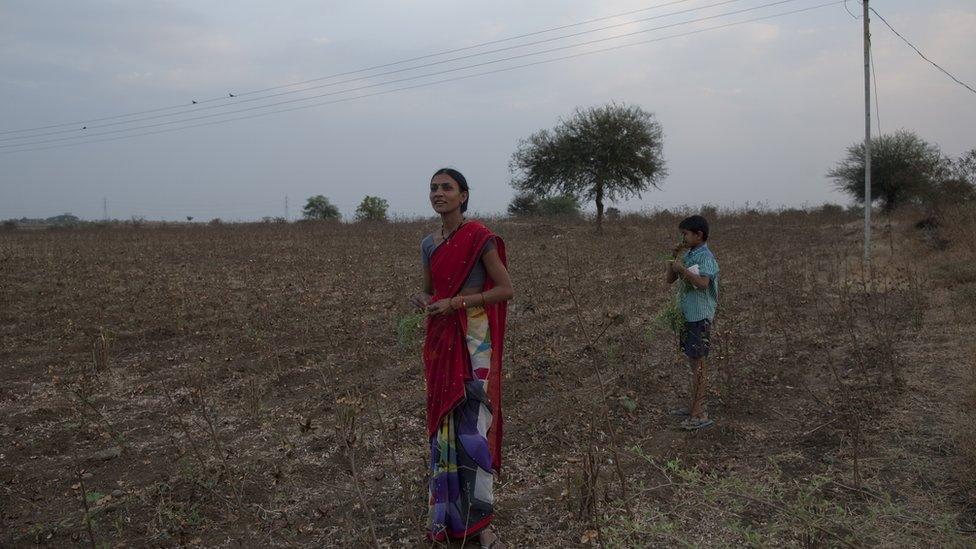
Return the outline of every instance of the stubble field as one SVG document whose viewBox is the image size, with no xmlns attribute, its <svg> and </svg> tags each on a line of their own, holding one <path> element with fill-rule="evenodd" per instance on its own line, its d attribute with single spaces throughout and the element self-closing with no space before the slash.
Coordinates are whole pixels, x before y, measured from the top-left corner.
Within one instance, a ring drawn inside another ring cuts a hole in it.
<svg viewBox="0 0 976 549">
<path fill-rule="evenodd" d="M 714 219 L 710 244 L 722 268 L 720 303 L 710 360 L 712 428 L 692 434 L 679 431 L 666 410 L 684 402 L 690 380 L 674 339 L 657 318 L 675 296 L 664 280 L 662 254 L 672 248 L 680 215 L 667 212 L 612 221 L 600 237 L 584 221 L 496 220 L 487 223 L 506 240 L 516 296 L 510 307 L 504 378 L 505 446 L 497 490 L 497 530 L 509 547 L 710 545 L 900 546 L 973 544 L 976 521 L 973 474 L 976 442 L 970 433 L 976 400 L 973 369 L 976 255 L 958 228 L 949 239 L 913 228 L 910 212 L 879 225 L 874 267 L 869 274 L 860 264 L 860 221 L 842 212 L 733 212 Z M 425 399 L 419 335 L 410 329 L 408 296 L 420 288 L 419 243 L 432 222 L 378 224 L 317 223 L 93 228 L 0 231 L 0 546 L 423 546 L 426 508 Z"/>
</svg>

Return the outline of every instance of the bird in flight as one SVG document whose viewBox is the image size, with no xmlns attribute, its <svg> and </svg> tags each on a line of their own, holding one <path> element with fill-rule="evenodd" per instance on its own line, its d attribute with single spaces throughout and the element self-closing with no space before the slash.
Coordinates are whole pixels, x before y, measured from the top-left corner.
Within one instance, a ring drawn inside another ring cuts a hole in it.
<svg viewBox="0 0 976 549">
<path fill-rule="evenodd" d="M 199 103 L 195 100 L 191 100 L 192 104 L 196 104 Z"/>
<path fill-rule="evenodd" d="M 232 97 L 236 97 L 233 93 L 229 93 L 229 97 L 234 98 Z"/>
</svg>

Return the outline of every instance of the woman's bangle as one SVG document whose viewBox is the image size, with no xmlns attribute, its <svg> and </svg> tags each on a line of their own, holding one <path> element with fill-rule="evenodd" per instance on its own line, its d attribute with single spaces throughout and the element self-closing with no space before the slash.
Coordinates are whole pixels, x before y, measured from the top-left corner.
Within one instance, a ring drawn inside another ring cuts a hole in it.
<svg viewBox="0 0 976 549">
<path fill-rule="evenodd" d="M 480 294 L 482 298 L 482 307 L 486 307 L 487 305 L 487 300 L 483 291 Z"/>
</svg>

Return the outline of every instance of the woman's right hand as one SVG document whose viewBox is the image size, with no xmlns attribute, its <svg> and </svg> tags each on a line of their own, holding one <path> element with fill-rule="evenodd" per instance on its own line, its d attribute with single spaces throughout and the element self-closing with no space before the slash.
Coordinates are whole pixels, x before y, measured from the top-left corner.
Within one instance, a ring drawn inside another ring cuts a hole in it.
<svg viewBox="0 0 976 549">
<path fill-rule="evenodd" d="M 451 299 L 443 299 L 430 304 L 426 309 L 428 316 L 433 316 L 446 315 L 456 310 L 452 305 Z"/>
<path fill-rule="evenodd" d="M 416 293 L 411 296 L 410 301 L 411 305 L 418 309 L 426 309 L 431 302 L 432 296 L 426 293 Z"/>
</svg>

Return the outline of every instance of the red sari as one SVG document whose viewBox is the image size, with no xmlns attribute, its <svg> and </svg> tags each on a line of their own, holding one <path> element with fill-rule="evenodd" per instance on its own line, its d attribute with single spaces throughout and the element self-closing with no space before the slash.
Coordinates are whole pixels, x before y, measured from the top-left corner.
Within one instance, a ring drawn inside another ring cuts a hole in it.
<svg viewBox="0 0 976 549">
<path fill-rule="evenodd" d="M 429 317 L 423 353 L 427 394 L 427 438 L 433 437 L 447 414 L 465 399 L 465 381 L 471 379 L 471 361 L 466 342 L 467 318 L 465 311 L 461 310 L 442 315 Z M 480 259 L 482 251 L 489 240 L 494 239 L 497 252 L 503 264 L 507 267 L 507 259 L 504 242 L 480 222 L 470 221 L 465 223 L 451 236 L 435 249 L 431 257 L 430 264 L 433 291 L 432 302 L 457 296 L 472 269 Z M 502 359 L 507 310 L 507 302 L 500 302 L 485 307 L 491 336 L 491 366 L 488 379 L 488 394 L 492 416 L 488 439 L 494 472 L 499 472 L 501 463 L 502 419 L 501 404 Z M 496 284 L 488 276 L 483 291 L 489 290 Z"/>
</svg>

